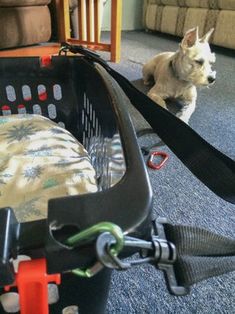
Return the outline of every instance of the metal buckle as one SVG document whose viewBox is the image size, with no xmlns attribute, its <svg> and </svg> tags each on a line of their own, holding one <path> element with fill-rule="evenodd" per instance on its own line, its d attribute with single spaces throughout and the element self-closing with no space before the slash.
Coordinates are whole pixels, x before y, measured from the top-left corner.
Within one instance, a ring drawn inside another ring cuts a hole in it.
<svg viewBox="0 0 235 314">
<path fill-rule="evenodd" d="M 168 160 L 169 156 L 167 153 L 160 151 L 156 151 L 151 153 L 150 154 L 149 158 L 147 162 L 148 167 L 152 168 L 153 169 L 158 170 L 162 168 L 166 162 Z M 154 157 L 156 156 L 161 156 L 162 158 L 161 162 L 159 163 L 158 164 L 154 162 Z"/>
<path fill-rule="evenodd" d="M 167 223 L 165 219 L 158 219 L 153 222 L 154 226 L 154 233 L 152 236 L 151 241 L 146 241 L 141 239 L 125 236 L 124 241 L 124 247 L 135 248 L 140 254 L 140 258 L 131 259 L 127 261 L 119 258 L 117 254 L 113 254 L 110 248 L 114 246 L 116 242 L 115 236 L 107 232 L 103 233 L 97 238 L 96 245 L 96 251 L 99 262 L 104 266 L 113 269 L 122 270 L 126 270 L 133 266 L 145 263 L 150 263 L 160 270 L 164 272 L 166 282 L 169 292 L 174 295 L 180 296 L 188 294 L 189 290 L 187 287 L 179 286 L 176 279 L 174 267 L 174 264 L 177 258 L 176 249 L 173 243 L 167 241 L 164 230 L 163 223 Z"/>
<path fill-rule="evenodd" d="M 120 227 L 112 223 L 108 222 L 101 222 L 76 234 L 72 236 L 67 239 L 66 244 L 71 247 L 74 248 L 80 245 L 85 242 L 89 242 L 96 238 L 100 233 L 104 234 L 107 233 L 113 236 L 114 241 L 109 248 L 109 253 L 113 256 L 115 256 L 122 250 L 124 242 L 124 236 L 122 231 Z M 72 273 L 79 276 L 89 278 L 93 276 L 99 272 L 103 267 L 103 266 L 100 262 L 96 262 L 93 266 L 85 269 L 81 269 L 79 268 L 72 270 Z"/>
</svg>

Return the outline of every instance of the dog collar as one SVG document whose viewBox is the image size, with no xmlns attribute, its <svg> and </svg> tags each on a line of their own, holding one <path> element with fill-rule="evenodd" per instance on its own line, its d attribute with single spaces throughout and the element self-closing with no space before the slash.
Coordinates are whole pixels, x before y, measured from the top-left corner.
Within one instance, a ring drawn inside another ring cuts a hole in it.
<svg viewBox="0 0 235 314">
<path fill-rule="evenodd" d="M 175 60 L 171 60 L 169 64 L 171 70 L 174 77 L 179 80 L 190 84 L 193 85 L 191 82 L 183 79 L 178 75 L 173 62 Z"/>
<path fill-rule="evenodd" d="M 170 68 L 174 76 L 178 79 L 180 79 L 180 78 L 177 74 L 177 73 L 173 64 L 173 60 L 171 60 L 169 66 L 170 64 Z"/>
</svg>

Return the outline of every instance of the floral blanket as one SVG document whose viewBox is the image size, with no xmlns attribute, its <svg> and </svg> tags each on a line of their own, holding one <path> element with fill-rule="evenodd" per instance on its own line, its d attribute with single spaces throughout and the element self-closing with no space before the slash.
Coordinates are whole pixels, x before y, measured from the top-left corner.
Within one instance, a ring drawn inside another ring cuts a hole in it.
<svg viewBox="0 0 235 314">
<path fill-rule="evenodd" d="M 13 208 L 17 218 L 21 222 L 41 219 L 47 217 L 47 203 L 49 199 L 63 196 L 88 193 L 97 191 L 96 174 L 94 169 L 91 164 L 88 154 L 82 145 L 66 130 L 44 117 L 37 115 L 11 115 L 7 116 L 0 116 L 0 208 L 7 207 Z"/>
</svg>

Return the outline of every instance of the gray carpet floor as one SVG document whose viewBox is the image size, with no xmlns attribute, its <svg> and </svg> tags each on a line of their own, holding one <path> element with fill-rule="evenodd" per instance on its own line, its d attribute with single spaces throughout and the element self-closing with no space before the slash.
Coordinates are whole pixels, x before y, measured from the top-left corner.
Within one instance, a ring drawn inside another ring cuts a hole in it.
<svg viewBox="0 0 235 314">
<path fill-rule="evenodd" d="M 193 286 L 190 295 L 182 297 L 171 296 L 166 289 L 162 273 L 151 266 L 146 265 L 136 267 L 124 272 L 114 271 L 110 291 L 107 309 L 107 314 L 116 313 L 124 314 L 139 313 L 153 314 L 158 313 L 179 313 L 183 314 L 190 313 L 235 313 L 235 272 L 206 280 Z M 167 147 L 163 145 L 161 149 L 169 153 L 170 157 L 166 166 L 159 171 L 148 170 L 154 194 L 154 215 L 166 217 L 173 223 L 196 225 L 229 237 L 234 237 L 235 223 L 235 207 L 217 197 L 192 175 Z M 211 144 L 235 160 L 235 55 L 234 51 L 212 47 L 217 57 L 216 65 L 217 75 L 217 80 L 213 87 L 198 90 L 197 108 L 190 121 L 190 126 Z M 141 77 L 142 64 L 159 52 L 166 51 L 175 51 L 178 46 L 180 39 L 174 37 L 157 34 L 133 31 L 135 32 L 123 32 L 122 37 L 122 51 L 120 64 L 110 64 L 141 90 L 146 92 Z M 128 108 L 136 128 L 146 127 L 146 123 L 133 108 Z M 154 139 L 144 139 L 144 144 Z M 107 57 L 104 52 L 103 57 Z"/>
</svg>

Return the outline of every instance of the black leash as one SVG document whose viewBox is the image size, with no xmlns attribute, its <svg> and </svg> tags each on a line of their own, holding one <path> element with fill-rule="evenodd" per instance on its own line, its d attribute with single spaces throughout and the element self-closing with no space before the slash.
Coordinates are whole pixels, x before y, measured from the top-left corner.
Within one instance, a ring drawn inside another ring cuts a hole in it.
<svg viewBox="0 0 235 314">
<path fill-rule="evenodd" d="M 198 282 L 208 278 L 224 274 L 235 270 L 235 240 L 227 238 L 209 231 L 196 227 L 177 225 L 165 224 L 164 229 L 166 234 L 167 240 L 175 244 L 178 256 L 174 264 L 174 268 L 178 284 L 188 287 Z"/>
<path fill-rule="evenodd" d="M 109 73 L 119 84 L 135 107 L 143 116 L 153 129 L 163 141 L 175 154 L 195 176 L 217 195 L 229 202 L 235 204 L 235 162 L 231 159 L 216 149 L 202 138 L 198 134 L 182 121 L 166 110 L 157 105 L 149 98 L 138 90 L 124 77 L 109 67 L 108 69 Z"/>
<path fill-rule="evenodd" d="M 82 54 L 89 60 L 98 63 L 103 66 L 106 70 L 118 83 L 136 109 L 140 112 L 155 132 L 162 140 L 197 178 L 216 194 L 228 202 L 235 204 L 235 162 L 208 143 L 186 124 L 169 112 L 157 105 L 149 98 L 132 85 L 127 79 L 113 69 L 95 53 L 80 46 L 73 46 L 64 43 L 61 51 L 69 51 Z M 180 285 L 187 287 L 197 282 L 210 277 L 219 275 L 235 270 L 235 240 L 220 236 L 212 232 L 196 227 L 172 225 L 167 223 L 163 223 L 163 229 L 166 239 L 156 230 L 154 231 L 156 235 L 155 248 L 157 251 L 170 243 L 174 243 L 177 253 L 176 260 L 172 261 L 166 258 L 156 262 L 156 267 L 163 270 L 167 275 L 169 281 L 172 273 L 169 269 L 174 268 L 174 272 L 176 276 L 176 281 L 171 282 L 171 287 L 170 292 L 177 295 L 181 295 L 186 292 L 173 288 Z M 161 246 L 157 247 L 158 240 L 161 240 Z"/>
</svg>

